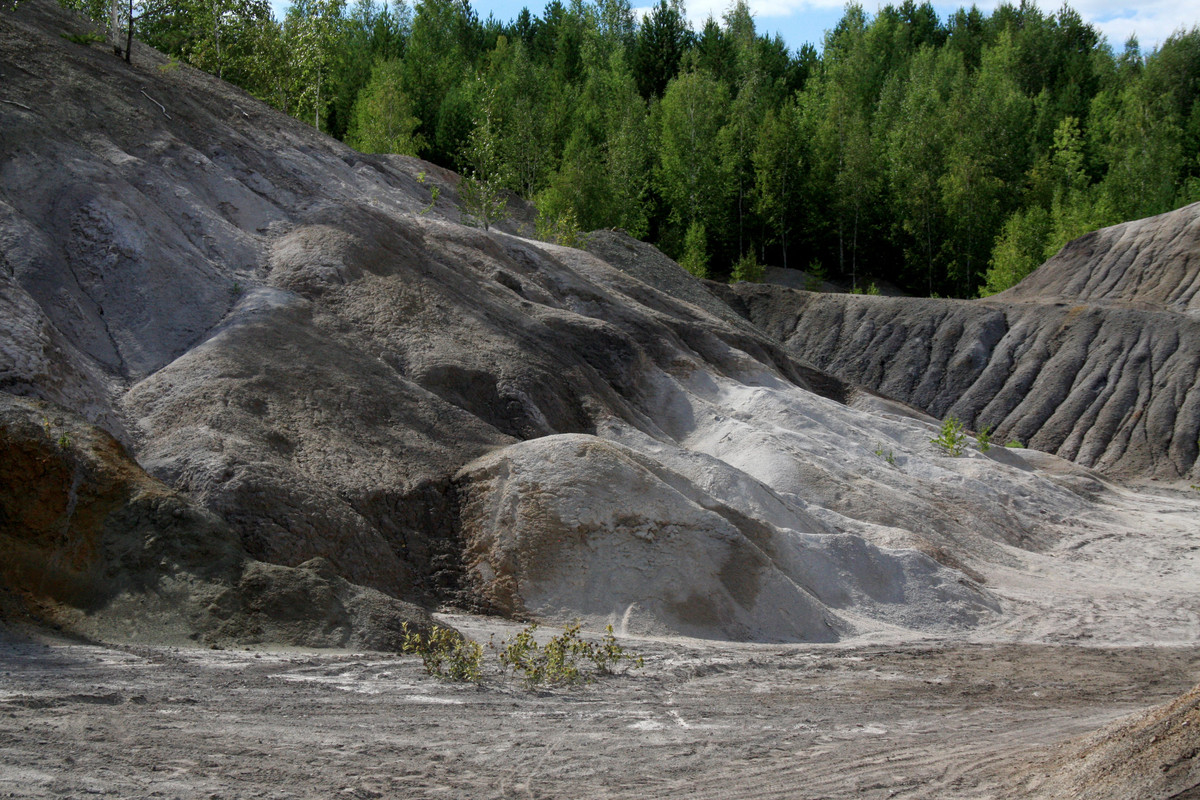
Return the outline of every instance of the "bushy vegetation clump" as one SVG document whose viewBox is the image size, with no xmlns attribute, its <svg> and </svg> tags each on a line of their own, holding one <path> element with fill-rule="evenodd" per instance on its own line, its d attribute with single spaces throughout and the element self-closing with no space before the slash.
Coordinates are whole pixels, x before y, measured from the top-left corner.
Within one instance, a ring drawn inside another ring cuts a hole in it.
<svg viewBox="0 0 1200 800">
<path fill-rule="evenodd" d="M 623 661 L 631 668 L 641 668 L 644 663 L 643 658 L 628 651 L 617 642 L 612 626 L 608 625 L 599 643 L 586 641 L 580 636 L 581 624 L 575 623 L 540 645 L 535 636 L 539 626 L 533 623 L 499 645 L 490 644 L 489 649 L 496 653 L 498 664 L 503 672 L 520 678 L 526 687 L 545 685 L 572 685 L 590 681 L 597 675 L 614 674 Z M 410 630 L 405 623 L 402 652 L 421 657 L 426 674 L 452 681 L 477 683 L 483 680 L 484 650 L 480 645 L 447 628 L 436 627 L 426 634 Z"/>
<path fill-rule="evenodd" d="M 460 682 L 478 682 L 482 680 L 483 651 L 480 645 L 447 628 L 434 627 L 427 633 L 411 630 L 405 622 L 402 627 L 403 631 L 402 652 L 421 657 L 426 674 L 440 678 Z"/>
<path fill-rule="evenodd" d="M 642 658 L 629 653 L 616 641 L 612 626 L 607 626 L 605 634 L 599 645 L 585 641 L 579 635 L 581 626 L 577 624 L 566 627 L 563 632 L 552 637 L 543 646 L 537 643 L 534 634 L 538 626 L 534 623 L 500 646 L 498 658 L 502 666 L 515 675 L 519 675 L 527 686 L 546 684 L 573 684 L 589 680 L 593 674 L 611 674 L 623 660 L 633 667 L 641 667 L 644 663 Z"/>
<path fill-rule="evenodd" d="M 746 253 L 734 263 L 730 277 L 730 283 L 741 281 L 758 283 L 762 281 L 765 276 L 765 268 L 757 259 L 753 253 Z"/>
<path fill-rule="evenodd" d="M 943 421 L 938 435 L 929 441 L 952 458 L 962 455 L 967 437 L 962 422 L 952 414 Z"/>
<path fill-rule="evenodd" d="M 991 448 L 991 425 L 980 428 L 975 436 L 980 452 L 988 452 Z"/>
</svg>

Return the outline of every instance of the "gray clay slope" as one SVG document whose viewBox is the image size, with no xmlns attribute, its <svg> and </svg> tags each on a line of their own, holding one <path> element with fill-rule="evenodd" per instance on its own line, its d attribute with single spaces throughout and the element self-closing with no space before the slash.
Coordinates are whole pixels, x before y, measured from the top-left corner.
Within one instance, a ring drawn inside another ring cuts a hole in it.
<svg viewBox="0 0 1200 800">
<path fill-rule="evenodd" d="M 715 290 L 766 332 L 784 342 L 793 353 L 843 379 L 919 407 L 938 419 L 954 414 L 974 430 L 989 425 L 999 440 L 1015 439 L 1116 477 L 1196 481 L 1200 426 L 1200 329 L 1196 293 L 1200 283 L 1200 203 L 1165 214 L 1100 230 L 1071 243 L 1017 287 L 985 300 L 964 301 L 808 293 L 779 287 L 742 285 Z"/>
<path fill-rule="evenodd" d="M 791 355 L 767 332 L 736 316 L 653 248 L 613 232 L 597 235 L 590 253 L 524 239 L 529 210 L 514 201 L 514 220 L 489 233 L 459 224 L 453 175 L 412 158 L 364 156 L 208 76 L 136 47 L 132 66 L 59 36 L 83 24 L 47 0 L 31 0 L 0 20 L 0 150 L 0 390 L 56 403 L 100 425 L 126 444 L 142 467 L 223 520 L 253 559 L 290 567 L 325 558 L 333 575 L 426 606 L 443 602 L 522 617 L 618 624 L 624 631 L 739 639 L 828 641 L 868 631 L 953 632 L 996 621 L 1004 609 L 981 580 L 1021 552 L 1053 549 L 1068 522 L 1093 513 L 1102 482 L 1086 471 L 1041 455 L 975 451 L 950 459 L 929 444 L 936 427 L 918 413 L 862 393 Z"/>
<path fill-rule="evenodd" d="M 313 647 L 345 647 L 400 650 L 406 622 L 425 630 L 433 623 L 426 611 L 338 578 L 325 560 L 317 558 L 295 567 L 266 564 L 247 558 L 236 535 L 219 518 L 145 474 L 110 435 L 52 404 L 0 392 L 0 561 L 0 620 L 27 617 L 96 639 L 161 643 L 222 645 L 264 643 Z"/>
</svg>

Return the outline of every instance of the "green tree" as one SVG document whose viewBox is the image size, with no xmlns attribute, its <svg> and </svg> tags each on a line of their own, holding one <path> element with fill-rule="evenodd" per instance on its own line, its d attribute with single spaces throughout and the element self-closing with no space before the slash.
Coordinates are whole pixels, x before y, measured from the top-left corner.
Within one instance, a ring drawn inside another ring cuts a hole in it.
<svg viewBox="0 0 1200 800">
<path fill-rule="evenodd" d="M 940 287 L 940 250 L 945 222 L 942 209 L 940 183 L 947 162 L 946 151 L 953 134 L 947 127 L 949 98 L 962 78 L 963 66 L 960 53 L 952 50 L 937 51 L 925 45 L 918 51 L 902 84 L 896 126 L 890 131 L 887 142 L 887 165 L 889 182 L 897 202 L 901 228 L 911 239 L 913 246 L 906 261 L 915 275 L 923 270 L 926 291 L 931 292 Z"/>
<path fill-rule="evenodd" d="M 704 224 L 698 221 L 693 221 L 688 226 L 684 240 L 683 254 L 679 262 L 682 267 L 696 277 L 702 279 L 708 277 L 708 253 L 707 236 Z"/>
<path fill-rule="evenodd" d="M 660 0 L 644 19 L 638 31 L 634 54 L 634 73 L 637 77 L 640 90 L 644 98 L 661 97 L 670 81 L 678 72 L 680 61 L 688 43 L 688 32 L 681 0 Z"/>
<path fill-rule="evenodd" d="M 402 89 L 403 67 L 399 59 L 378 61 L 372 72 L 370 80 L 359 94 L 354 106 L 346 142 L 362 152 L 416 155 L 424 147 L 424 143 L 416 132 L 419 123 L 412 113 L 412 104 Z"/>
<path fill-rule="evenodd" d="M 950 124 L 954 132 L 947 145 L 945 171 L 939 180 L 942 202 L 948 224 L 949 238 L 948 269 L 959 294 L 966 295 L 978 284 L 1003 220 L 1014 209 L 1027 155 L 1026 135 L 1031 117 L 1031 103 L 1020 91 L 1014 79 L 1016 52 L 1007 31 L 1002 31 L 996 45 L 983 48 L 980 69 L 969 79 L 963 80 L 950 100 Z"/>
<path fill-rule="evenodd" d="M 464 175 L 459 185 L 460 204 L 465 222 L 478 225 L 487 230 L 505 215 L 507 203 L 503 188 L 508 179 L 501 151 L 501 134 L 499 129 L 500 105 L 495 88 L 484 85 L 480 92 L 482 102 L 463 157 L 468 167 L 468 174 Z M 482 78 L 477 78 L 478 83 L 483 83 Z"/>
<path fill-rule="evenodd" d="M 1004 291 L 1018 283 L 1035 270 L 1045 259 L 1045 251 L 1052 229 L 1051 214 L 1039 206 L 1035 205 L 1014 212 L 1005 222 L 996 241 L 985 277 L 985 282 L 978 292 L 981 297 Z"/>
<path fill-rule="evenodd" d="M 788 268 L 788 236 L 792 220 L 791 210 L 797 203 L 801 180 L 799 130 L 796 120 L 797 112 L 795 106 L 787 104 L 777 113 L 769 109 L 760 125 L 752 158 L 755 177 L 755 209 L 767 223 L 772 232 L 773 240 L 780 244 L 783 268 Z"/>
<path fill-rule="evenodd" d="M 322 121 L 333 98 L 329 88 L 328 76 L 335 51 L 334 47 L 342 22 L 345 0 L 297 0 L 289 8 L 283 27 L 286 46 L 291 58 L 291 74 L 293 82 L 289 96 L 289 112 L 301 119 L 311 119 L 318 130 L 323 130 Z"/>
<path fill-rule="evenodd" d="M 729 196 L 729 182 L 722 169 L 718 134 L 725 123 L 725 110 L 730 105 L 727 88 L 702 71 L 690 71 L 675 78 L 668 85 L 660 107 L 659 160 L 656 172 L 658 188 L 670 212 L 671 219 L 689 227 L 721 219 Z"/>
<path fill-rule="evenodd" d="M 477 21 L 468 4 L 454 0 L 423 0 L 416 7 L 404 60 L 404 91 L 412 100 L 414 116 L 421 122 L 418 132 L 430 148 L 424 155 L 440 163 L 457 166 L 462 146 L 463 122 L 473 120 L 475 116 L 470 76 L 476 47 Z"/>
</svg>

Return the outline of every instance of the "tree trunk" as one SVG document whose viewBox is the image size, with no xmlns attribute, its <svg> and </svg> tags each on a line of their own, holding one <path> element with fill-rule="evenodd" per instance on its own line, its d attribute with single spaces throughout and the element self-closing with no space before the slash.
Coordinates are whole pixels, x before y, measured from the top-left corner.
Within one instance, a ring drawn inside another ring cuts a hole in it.
<svg viewBox="0 0 1200 800">
<path fill-rule="evenodd" d="M 125 61 L 131 64 L 131 53 L 133 34 L 134 21 L 133 6 L 133 0 L 129 0 L 128 9 L 127 32 L 125 52 Z"/>
<path fill-rule="evenodd" d="M 120 35 L 120 0 L 110 0 L 109 7 L 109 38 L 115 54 L 121 55 Z"/>
</svg>

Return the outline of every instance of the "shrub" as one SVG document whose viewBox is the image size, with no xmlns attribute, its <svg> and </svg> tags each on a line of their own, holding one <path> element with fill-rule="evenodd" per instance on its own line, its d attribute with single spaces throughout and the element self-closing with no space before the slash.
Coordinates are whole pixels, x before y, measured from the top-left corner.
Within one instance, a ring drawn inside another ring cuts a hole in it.
<svg viewBox="0 0 1200 800">
<path fill-rule="evenodd" d="M 699 278 L 708 278 L 707 236 L 705 226 L 698 222 L 693 222 L 686 231 L 684 243 L 684 252 L 678 263 L 691 274 Z"/>
<path fill-rule="evenodd" d="M 616 666 L 622 661 L 629 661 L 632 668 L 640 668 L 644 666 L 644 659 L 640 656 L 626 652 L 616 641 L 612 626 L 611 624 L 606 626 L 605 633 L 599 645 L 593 646 L 589 655 L 596 667 L 597 671 L 603 674 L 612 674 Z"/>
<path fill-rule="evenodd" d="M 827 271 L 819 260 L 813 260 L 809 265 L 807 269 L 807 276 L 805 282 L 805 290 L 812 292 L 820 292 L 824 283 L 828 279 Z"/>
<path fill-rule="evenodd" d="M 540 210 L 535 222 L 535 234 L 538 239 L 567 247 L 582 249 L 586 248 L 588 237 L 582 230 L 573 209 L 568 208 L 557 215 L 553 215 Z"/>
<path fill-rule="evenodd" d="M 431 183 L 428 187 L 430 194 L 430 203 L 420 211 L 420 215 L 424 215 L 434 208 L 440 195 L 440 186 Z M 423 186 L 427 185 L 427 178 L 426 173 L 422 171 L 416 177 L 417 182 Z"/>
<path fill-rule="evenodd" d="M 61 37 L 76 44 L 88 46 L 94 43 L 102 43 L 106 41 L 106 37 L 97 33 L 89 32 L 78 34 L 64 32 L 60 34 Z"/>
<path fill-rule="evenodd" d="M 590 661 L 596 673 L 610 675 L 621 661 L 629 661 L 635 667 L 642 667 L 643 658 L 627 653 L 616 641 L 611 624 L 607 626 L 605 635 L 598 645 L 587 642 L 579 637 L 580 623 L 566 627 L 562 633 L 553 637 L 543 646 L 539 645 L 534 636 L 538 626 L 535 622 L 502 645 L 498 657 L 501 664 L 515 675 L 521 672 L 524 683 L 528 686 L 547 684 L 573 684 L 589 680 L 591 676 L 582 669 Z"/>
<path fill-rule="evenodd" d="M 461 682 L 479 682 L 482 678 L 483 649 L 478 644 L 447 628 L 435 627 L 427 634 L 410 630 L 405 622 L 402 626 L 403 633 L 402 652 L 420 656 L 426 673 L 444 679 Z"/>
<path fill-rule="evenodd" d="M 765 275 L 765 267 L 758 263 L 753 253 L 751 252 L 742 256 L 734 263 L 731 274 L 730 283 L 742 281 L 747 282 L 761 282 Z"/>
<path fill-rule="evenodd" d="M 976 438 L 980 452 L 987 452 L 991 447 L 991 425 L 982 427 L 977 433 Z"/>
<path fill-rule="evenodd" d="M 943 422 L 938 436 L 929 441 L 952 457 L 956 457 L 962 454 L 966 436 L 961 421 L 954 416 L 949 416 Z"/>
<path fill-rule="evenodd" d="M 488 231 L 493 224 L 505 218 L 507 207 L 507 199 L 498 183 L 482 180 L 473 174 L 462 178 L 459 184 L 459 206 L 464 224 L 473 225 Z"/>
<path fill-rule="evenodd" d="M 1005 447 L 1012 448 L 1024 449 L 1025 445 L 1021 441 L 1017 439 L 1012 439 L 1005 444 Z"/>
<path fill-rule="evenodd" d="M 894 466 L 896 463 L 892 449 L 885 450 L 882 444 L 878 444 L 874 452 L 877 456 L 885 460 L 890 465 Z"/>
</svg>

